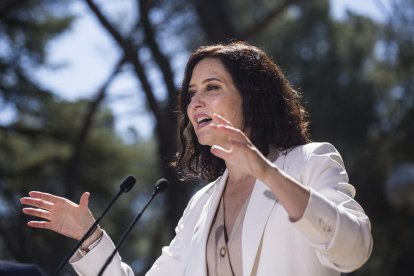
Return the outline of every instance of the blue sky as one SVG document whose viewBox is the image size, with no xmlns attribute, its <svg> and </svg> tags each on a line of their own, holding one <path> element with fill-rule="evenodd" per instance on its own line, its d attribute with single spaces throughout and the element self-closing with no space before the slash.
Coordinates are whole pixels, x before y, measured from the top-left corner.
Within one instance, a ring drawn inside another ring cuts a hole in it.
<svg viewBox="0 0 414 276">
<path fill-rule="evenodd" d="M 81 3 L 76 3 L 73 8 L 82 15 L 75 23 L 71 31 L 51 43 L 49 49 L 50 56 L 49 63 L 66 65 L 66 68 L 59 70 L 49 70 L 45 68 L 37 73 L 43 83 L 57 92 L 67 99 L 75 99 L 81 97 L 87 97 L 93 93 L 98 85 L 104 81 L 116 61 L 118 54 L 113 46 L 112 40 L 89 13 L 86 7 Z M 370 16 L 379 21 L 384 21 L 384 12 L 377 3 L 388 3 L 390 0 L 331 0 L 333 16 L 340 19 L 345 17 L 347 9 L 357 13 Z M 128 85 L 124 79 L 117 85 Z M 113 4 L 111 8 L 116 7 Z M 88 75 L 87 79 L 83 78 Z"/>
<path fill-rule="evenodd" d="M 81 98 L 88 98 L 94 95 L 99 86 L 105 81 L 119 57 L 119 53 L 113 44 L 112 40 L 89 13 L 88 8 L 82 3 L 76 0 L 72 7 L 81 16 L 75 22 L 71 30 L 50 43 L 48 49 L 49 56 L 48 61 L 52 68 L 43 67 L 38 69 L 35 73 L 41 83 L 65 99 L 74 100 Z M 126 73 L 120 73 L 109 89 L 109 96 L 107 102 L 116 115 L 117 129 L 121 134 L 125 134 L 128 128 L 134 128 L 142 137 L 148 137 L 152 130 L 152 119 L 145 111 L 144 102 L 136 92 L 139 88 L 139 84 L 135 82 L 135 78 L 130 76 Z M 369 16 L 378 21 L 384 21 L 386 17 L 386 8 L 392 0 L 331 0 L 331 11 L 334 17 L 340 19 L 345 17 L 348 9 L 356 13 Z M 179 76 L 186 57 L 182 55 L 176 57 L 173 61 L 173 66 Z M 0 113 L 0 123 L 4 122 L 12 117 L 12 113 L 2 109 Z M 110 0 L 109 4 L 112 11 L 120 6 Z M 125 7 L 129 1 L 122 1 L 124 12 L 134 10 Z M 123 21 L 128 22 L 128 14 L 124 14 Z M 154 76 L 152 82 L 157 83 L 157 76 Z M 160 90 L 159 94 L 161 98 L 164 91 Z M 122 15 L 122 9 L 118 12 Z"/>
</svg>

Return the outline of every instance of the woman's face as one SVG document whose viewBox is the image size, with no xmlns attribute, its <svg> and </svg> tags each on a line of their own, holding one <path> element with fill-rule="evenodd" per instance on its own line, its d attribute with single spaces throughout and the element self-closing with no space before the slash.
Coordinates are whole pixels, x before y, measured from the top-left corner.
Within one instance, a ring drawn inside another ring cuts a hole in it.
<svg viewBox="0 0 414 276">
<path fill-rule="evenodd" d="M 203 145 L 215 145 L 226 146 L 227 138 L 208 126 L 212 123 L 212 117 L 215 112 L 231 122 L 234 127 L 243 130 L 244 128 L 244 121 L 242 109 L 242 99 L 240 93 L 235 87 L 232 78 L 220 60 L 215 58 L 205 58 L 198 62 L 193 71 L 189 86 L 188 92 L 190 95 L 190 102 L 187 108 L 187 114 L 198 138 L 199 143 Z"/>
</svg>

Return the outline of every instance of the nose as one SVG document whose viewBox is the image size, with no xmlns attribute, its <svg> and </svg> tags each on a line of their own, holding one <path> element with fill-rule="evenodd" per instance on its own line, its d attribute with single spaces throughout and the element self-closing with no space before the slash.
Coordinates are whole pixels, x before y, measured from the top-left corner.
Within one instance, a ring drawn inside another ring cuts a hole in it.
<svg viewBox="0 0 414 276">
<path fill-rule="evenodd" d="M 200 96 L 198 92 L 191 97 L 188 107 L 188 109 L 196 109 L 204 106 L 204 101 L 201 95 Z"/>
</svg>

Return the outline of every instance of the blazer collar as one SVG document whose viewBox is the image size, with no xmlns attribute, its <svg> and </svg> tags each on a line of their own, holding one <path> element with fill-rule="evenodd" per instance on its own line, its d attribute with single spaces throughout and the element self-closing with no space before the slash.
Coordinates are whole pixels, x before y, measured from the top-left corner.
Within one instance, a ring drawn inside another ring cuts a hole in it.
<svg viewBox="0 0 414 276">
<path fill-rule="evenodd" d="M 257 179 L 249 201 L 246 212 L 243 224 L 242 241 L 242 252 L 243 274 L 246 275 L 252 275 L 253 269 L 257 258 L 259 258 L 259 253 L 263 235 L 269 218 L 272 211 L 276 204 L 277 200 L 268 186 L 259 180 Z M 285 165 L 283 165 L 286 154 L 282 154 L 275 148 L 271 147 L 269 156 L 267 158 L 273 163 L 280 167 Z"/>
<path fill-rule="evenodd" d="M 268 187 L 261 181 L 257 180 L 251 195 L 247 208 L 243 224 L 242 237 L 242 252 L 243 274 L 246 275 L 251 275 L 254 264 L 259 250 L 259 246 L 270 214 L 277 201 Z"/>
<path fill-rule="evenodd" d="M 209 233 L 210 229 L 213 219 L 221 198 L 228 176 L 228 172 L 226 169 L 223 174 L 212 187 L 211 193 L 202 210 L 198 221 L 194 229 L 191 248 L 192 246 L 190 261 L 188 265 L 186 270 L 185 275 L 196 275 L 193 273 L 197 272 L 196 276 L 197 275 L 202 276 L 207 276 L 206 251 L 206 246 Z"/>
</svg>

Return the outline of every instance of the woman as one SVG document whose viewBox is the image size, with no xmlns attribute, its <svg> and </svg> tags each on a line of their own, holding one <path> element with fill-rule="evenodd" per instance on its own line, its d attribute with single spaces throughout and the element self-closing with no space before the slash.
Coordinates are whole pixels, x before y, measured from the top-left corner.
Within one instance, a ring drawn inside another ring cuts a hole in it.
<svg viewBox="0 0 414 276">
<path fill-rule="evenodd" d="M 192 54 L 187 64 L 179 100 L 181 149 L 174 164 L 182 178 L 200 177 L 211 182 L 193 196 L 176 228 L 176 236 L 168 247 L 163 248 L 162 254 L 146 275 L 306 275 L 331 276 L 357 269 L 368 259 L 372 249 L 372 239 L 369 220 L 360 205 L 353 199 L 356 190 L 350 184 L 340 155 L 333 146 L 327 143 L 311 143 L 308 136 L 306 114 L 299 102 L 299 96 L 292 88 L 278 67 L 258 48 L 242 42 L 233 42 L 229 44 L 201 47 Z M 22 198 L 21 203 L 36 207 L 23 209 L 24 213 L 46 219 L 45 222 L 29 222 L 29 226 L 50 229 L 78 240 L 93 222 L 93 218 L 88 209 L 88 192 L 82 196 L 79 205 L 62 198 L 37 192 L 31 192 L 30 197 Z M 80 275 L 95 275 L 113 248 L 113 244 L 105 232 L 99 227 L 70 261 Z M 117 257 L 107 269 L 108 275 L 132 275 L 132 270 Z"/>
</svg>

